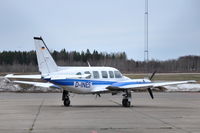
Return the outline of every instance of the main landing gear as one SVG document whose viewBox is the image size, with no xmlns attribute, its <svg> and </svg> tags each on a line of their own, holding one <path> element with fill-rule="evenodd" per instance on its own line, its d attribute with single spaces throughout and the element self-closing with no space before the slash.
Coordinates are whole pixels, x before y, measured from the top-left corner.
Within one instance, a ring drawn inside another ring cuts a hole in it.
<svg viewBox="0 0 200 133">
<path fill-rule="evenodd" d="M 123 98 L 122 103 L 123 107 L 130 107 L 131 105 L 131 91 L 126 91 L 124 95 L 123 93 Z"/>
<path fill-rule="evenodd" d="M 62 98 L 64 106 L 69 107 L 67 106 L 71 106 L 70 105 L 69 92 L 65 90 L 63 90 Z"/>
</svg>

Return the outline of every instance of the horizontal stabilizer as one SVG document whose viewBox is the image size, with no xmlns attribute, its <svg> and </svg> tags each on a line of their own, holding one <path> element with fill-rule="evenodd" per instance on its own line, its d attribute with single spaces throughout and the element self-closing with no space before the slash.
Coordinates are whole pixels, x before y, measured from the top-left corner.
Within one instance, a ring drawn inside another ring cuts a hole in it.
<svg viewBox="0 0 200 133">
<path fill-rule="evenodd" d="M 4 77 L 9 79 L 10 78 L 14 78 L 19 79 L 17 78 L 22 79 L 41 79 L 41 75 L 19 75 L 9 74 Z"/>
</svg>

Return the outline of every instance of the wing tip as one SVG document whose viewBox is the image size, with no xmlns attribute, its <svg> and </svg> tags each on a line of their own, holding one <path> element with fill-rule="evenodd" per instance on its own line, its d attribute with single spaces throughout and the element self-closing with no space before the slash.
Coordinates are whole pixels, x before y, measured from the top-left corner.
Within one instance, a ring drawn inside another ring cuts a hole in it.
<svg viewBox="0 0 200 133">
<path fill-rule="evenodd" d="M 188 83 L 196 83 L 198 81 L 194 80 L 189 80 Z"/>
<path fill-rule="evenodd" d="M 14 76 L 14 74 L 8 74 L 3 77 L 8 78 Z"/>
</svg>

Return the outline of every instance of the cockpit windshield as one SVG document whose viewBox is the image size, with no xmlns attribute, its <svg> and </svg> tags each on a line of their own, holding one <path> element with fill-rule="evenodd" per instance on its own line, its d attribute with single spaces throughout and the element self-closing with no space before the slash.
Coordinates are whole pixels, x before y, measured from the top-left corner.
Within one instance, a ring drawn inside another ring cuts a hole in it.
<svg viewBox="0 0 200 133">
<path fill-rule="evenodd" d="M 118 71 L 114 71 L 115 77 L 116 78 L 122 78 L 122 74 Z"/>
</svg>

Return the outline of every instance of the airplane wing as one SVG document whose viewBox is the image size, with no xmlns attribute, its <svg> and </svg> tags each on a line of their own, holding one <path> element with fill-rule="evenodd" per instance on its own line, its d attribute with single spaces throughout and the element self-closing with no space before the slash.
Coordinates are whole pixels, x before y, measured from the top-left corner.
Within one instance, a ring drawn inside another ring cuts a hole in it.
<svg viewBox="0 0 200 133">
<path fill-rule="evenodd" d="M 154 86 L 152 87 L 158 87 L 170 85 L 184 84 L 189 83 L 194 83 L 197 81 L 193 80 L 189 80 L 187 81 L 178 81 L 166 82 L 154 83 Z"/>
<path fill-rule="evenodd" d="M 37 82 L 23 81 L 13 81 L 13 83 L 22 84 L 26 84 L 35 86 L 39 87 L 50 88 L 60 88 L 58 89 L 62 88 L 54 84 L 47 82 L 48 83 Z"/>
<path fill-rule="evenodd" d="M 180 81 L 164 82 L 134 82 L 130 80 L 131 81 L 125 82 L 119 82 L 115 83 L 110 86 L 107 87 L 107 89 L 115 91 L 131 90 L 132 90 L 140 88 L 151 88 L 164 86 L 171 85 L 182 84 L 189 83 L 193 83 L 197 82 L 193 80 L 184 81 Z"/>
</svg>

